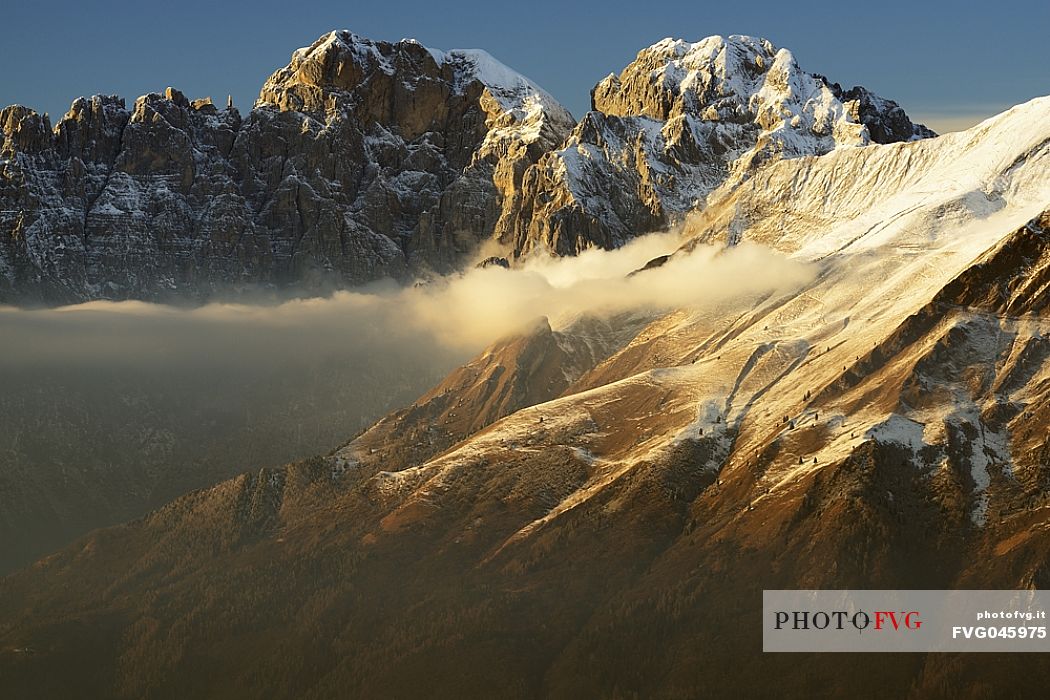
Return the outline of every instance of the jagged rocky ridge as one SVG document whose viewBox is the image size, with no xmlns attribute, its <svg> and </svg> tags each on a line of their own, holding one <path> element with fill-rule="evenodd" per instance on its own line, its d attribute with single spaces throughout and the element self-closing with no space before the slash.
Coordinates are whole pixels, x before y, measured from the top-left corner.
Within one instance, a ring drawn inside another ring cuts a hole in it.
<svg viewBox="0 0 1050 700">
<path fill-rule="evenodd" d="M 397 279 L 457 269 L 485 239 L 496 239 L 514 258 L 538 249 L 568 255 L 593 246 L 612 248 L 634 235 L 672 224 L 723 183 L 740 181 L 765 160 L 825 153 L 839 146 L 904 141 L 932 135 L 909 121 L 899 106 L 858 87 L 848 91 L 798 67 L 790 52 L 753 37 L 711 37 L 695 44 L 667 39 L 640 52 L 634 63 L 594 87 L 593 108 L 579 123 L 543 90 L 480 50 L 434 51 L 408 39 L 391 45 L 341 31 L 325 35 L 266 80 L 255 108 L 243 118 L 231 105 L 221 111 L 208 100 L 190 101 L 175 89 L 138 98 L 130 110 L 118 96 L 79 98 L 53 129 L 47 117 L 17 105 L 0 111 L 0 301 L 60 303 L 94 298 L 201 299 L 242 287 L 294 287 L 310 294 L 389 276 Z"/>
<path fill-rule="evenodd" d="M 234 107 L 219 111 L 210 101 L 189 101 L 177 90 L 143 96 L 128 110 L 121 98 L 100 96 L 78 100 L 52 131 L 46 118 L 19 106 L 2 111 L 0 288 L 5 298 L 65 301 L 89 298 L 205 297 L 215 289 L 245 285 L 298 285 L 313 291 L 426 269 L 449 271 L 493 229 L 500 213 L 499 174 L 513 171 L 561 141 L 573 123 L 572 116 L 540 90 L 481 51 L 436 53 L 412 41 L 373 42 L 344 31 L 327 35 L 293 55 L 292 62 L 265 82 L 256 108 L 243 118 Z"/>
</svg>

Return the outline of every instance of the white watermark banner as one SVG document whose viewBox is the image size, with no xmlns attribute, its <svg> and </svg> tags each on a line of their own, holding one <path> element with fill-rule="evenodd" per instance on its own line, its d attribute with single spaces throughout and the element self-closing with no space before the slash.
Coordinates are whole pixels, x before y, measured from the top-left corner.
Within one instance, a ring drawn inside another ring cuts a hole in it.
<svg viewBox="0 0 1050 700">
<path fill-rule="evenodd" d="M 1050 652 L 1047 628 L 1047 611 L 1050 607 L 1050 591 L 1030 590 L 765 590 L 763 594 L 763 652 Z"/>
</svg>

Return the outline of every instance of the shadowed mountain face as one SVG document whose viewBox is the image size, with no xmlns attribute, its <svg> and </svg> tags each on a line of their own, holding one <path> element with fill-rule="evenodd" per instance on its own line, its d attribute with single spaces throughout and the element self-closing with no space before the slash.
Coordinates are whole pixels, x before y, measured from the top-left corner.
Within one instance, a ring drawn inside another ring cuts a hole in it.
<svg viewBox="0 0 1050 700">
<path fill-rule="evenodd" d="M 0 688 L 15 697 L 382 697 L 631 698 L 871 696 L 969 698 L 1038 696 L 1050 678 L 1050 665 L 1031 656 L 873 655 L 837 658 L 759 653 L 762 588 L 1005 588 L 1050 586 L 1045 500 L 1050 456 L 1050 322 L 1046 304 L 1050 265 L 1049 99 L 1024 104 L 965 133 L 907 143 L 838 149 L 826 155 L 765 162 L 743 183 L 721 185 L 687 226 L 693 241 L 761 242 L 818 269 L 800 288 L 613 319 L 577 318 L 495 344 L 404 411 L 396 412 L 328 456 L 253 472 L 179 499 L 133 523 L 97 532 L 0 582 Z M 634 277 L 666 273 L 696 246 L 690 245 Z"/>
<path fill-rule="evenodd" d="M 232 105 L 220 110 L 208 99 L 191 101 L 175 89 L 138 98 L 130 108 L 117 96 L 80 97 L 57 123 L 22 106 L 7 107 L 0 114 L 0 302 L 58 304 L 93 299 L 204 300 L 262 287 L 316 294 L 389 276 L 399 280 L 458 269 L 484 242 L 498 242 L 512 259 L 534 250 L 573 254 L 592 247 L 616 248 L 635 235 L 674 224 L 724 181 L 737 182 L 756 164 L 780 158 L 822 154 L 839 146 L 910 140 L 932 135 L 909 121 L 897 105 L 858 88 L 848 92 L 798 68 L 790 52 L 749 37 L 712 37 L 696 44 L 667 40 L 640 52 L 636 61 L 594 88 L 594 109 L 579 123 L 542 89 L 479 50 L 436 51 L 408 39 L 391 45 L 338 30 L 295 52 L 290 63 L 266 80 L 254 109 L 243 117 Z"/>
</svg>

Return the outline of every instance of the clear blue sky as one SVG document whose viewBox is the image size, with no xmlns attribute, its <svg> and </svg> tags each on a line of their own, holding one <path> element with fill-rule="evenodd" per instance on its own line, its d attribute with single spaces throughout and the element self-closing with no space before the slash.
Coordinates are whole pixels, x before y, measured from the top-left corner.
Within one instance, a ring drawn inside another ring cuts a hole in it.
<svg viewBox="0 0 1050 700">
<path fill-rule="evenodd" d="M 630 2 L 466 2 L 395 0 L 353 3 L 327 0 L 118 2 L 110 0 L 11 0 L 3 10 L 4 37 L 0 45 L 0 105 L 21 103 L 50 113 L 55 121 L 75 96 L 113 92 L 129 98 L 172 85 L 192 98 L 209 95 L 220 103 L 230 93 L 241 110 L 249 108 L 266 76 L 287 62 L 292 51 L 334 28 L 346 28 L 371 38 L 392 40 L 411 36 L 434 48 L 482 48 L 542 85 L 578 116 L 589 107 L 589 89 L 602 77 L 625 66 L 639 49 L 667 36 L 694 40 L 713 34 L 754 34 L 791 49 L 804 69 L 825 74 L 843 84 L 862 84 L 901 103 L 909 112 L 938 126 L 972 121 L 1037 95 L 1050 93 L 1047 52 L 1050 11 L 1049 0 L 1003 0 L 960 7 L 947 0 L 837 4 L 754 0 Z"/>
</svg>

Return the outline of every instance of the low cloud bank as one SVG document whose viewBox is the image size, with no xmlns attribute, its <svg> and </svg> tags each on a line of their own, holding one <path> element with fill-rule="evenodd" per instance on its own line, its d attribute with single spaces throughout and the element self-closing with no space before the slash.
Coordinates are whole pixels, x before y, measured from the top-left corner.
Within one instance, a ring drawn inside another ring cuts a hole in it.
<svg viewBox="0 0 1050 700">
<path fill-rule="evenodd" d="M 526 329 L 543 315 L 556 327 L 581 313 L 614 313 L 631 309 L 750 304 L 758 296 L 806 283 L 812 270 L 757 247 L 744 245 L 725 251 L 705 248 L 669 259 L 664 265 L 631 275 L 650 261 L 678 249 L 679 237 L 668 234 L 644 237 L 615 252 L 590 251 L 572 259 L 534 259 L 512 270 L 489 266 L 408 289 L 387 283 L 319 298 L 272 303 L 212 304 L 192 309 L 137 302 L 96 302 L 45 310 L 0 309 L 0 514 L 0 574 L 26 563 L 89 530 L 137 516 L 178 495 L 239 473 L 329 451 L 381 416 L 414 400 L 456 366 L 497 338 Z"/>
<path fill-rule="evenodd" d="M 785 257 L 759 245 L 747 242 L 728 249 L 711 246 L 698 246 L 692 253 L 671 255 L 662 265 L 642 270 L 647 263 L 675 252 L 683 241 L 677 234 L 667 233 L 644 236 L 615 251 L 589 250 L 575 257 L 533 258 L 512 271 L 497 267 L 472 270 L 463 275 L 403 292 L 403 305 L 415 326 L 428 332 L 445 345 L 475 347 L 519 330 L 541 316 L 547 316 L 556 328 L 559 320 L 585 313 L 607 314 L 636 309 L 708 308 L 733 303 L 746 304 L 758 296 L 795 289 L 811 280 L 816 273 L 813 267 Z"/>
<path fill-rule="evenodd" d="M 691 253 L 673 255 L 662 265 L 640 271 L 648 262 L 676 251 L 682 240 L 674 233 L 646 235 L 615 251 L 592 250 L 570 258 L 533 258 L 511 270 L 491 265 L 404 289 L 392 284 L 379 284 L 322 298 L 293 300 L 278 304 L 211 304 L 190 310 L 141 302 L 94 302 L 48 310 L 0 309 L 0 367 L 54 362 L 67 366 L 123 363 L 130 367 L 183 367 L 196 364 L 239 367 L 293 363 L 319 355 L 348 358 L 389 354 L 391 361 L 450 363 L 499 338 L 529 327 L 538 317 L 547 316 L 553 325 L 583 313 L 610 314 L 633 309 L 699 307 L 748 302 L 758 296 L 796 288 L 813 278 L 812 267 L 786 258 L 760 246 L 747 243 L 728 249 L 700 246 Z"/>
</svg>

